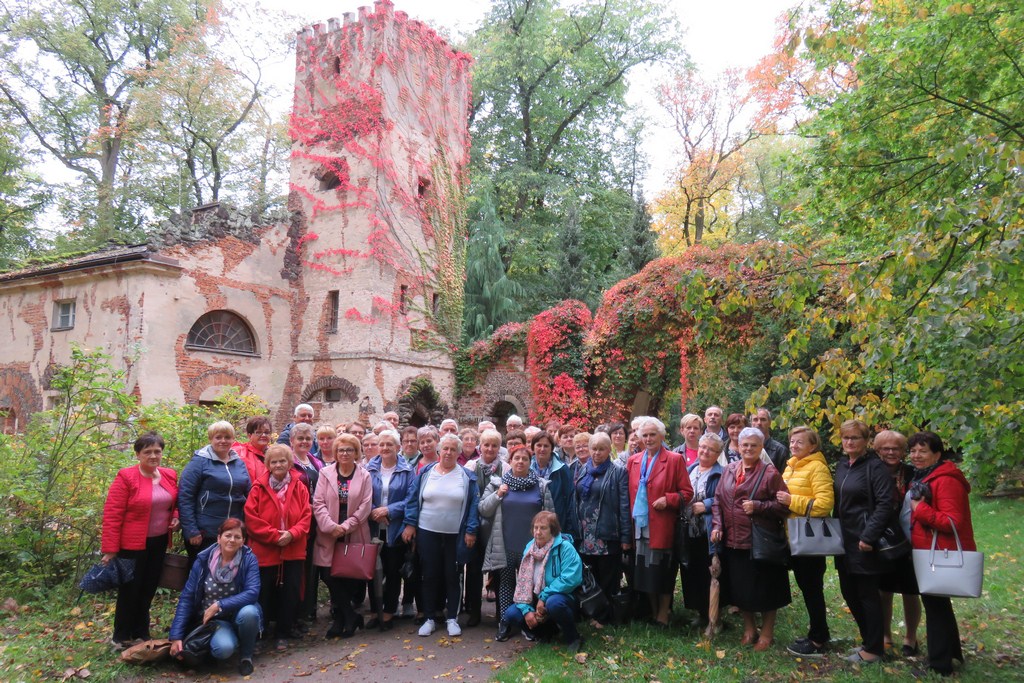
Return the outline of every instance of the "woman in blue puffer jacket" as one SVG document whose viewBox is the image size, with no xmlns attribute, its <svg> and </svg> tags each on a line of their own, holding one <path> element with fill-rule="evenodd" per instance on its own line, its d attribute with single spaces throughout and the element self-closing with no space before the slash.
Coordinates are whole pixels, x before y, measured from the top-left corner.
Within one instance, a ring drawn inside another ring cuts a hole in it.
<svg viewBox="0 0 1024 683">
<path fill-rule="evenodd" d="M 245 544 L 247 536 L 244 524 L 240 520 L 232 518 L 220 524 L 215 544 L 199 553 L 180 597 L 170 631 L 171 656 L 176 657 L 181 653 L 186 635 L 199 625 L 213 621 L 216 629 L 210 642 L 210 655 L 217 660 L 226 660 L 237 651 L 239 655 L 239 672 L 245 677 L 253 672 L 253 656 L 257 638 L 262 628 L 262 614 L 258 600 L 261 586 L 258 563 L 254 553 Z"/>
<path fill-rule="evenodd" d="M 226 420 L 212 424 L 208 429 L 209 445 L 195 452 L 193 457 L 183 470 L 179 483 L 178 499 L 180 522 L 190 562 L 194 562 L 198 553 L 214 544 L 218 535 L 218 530 L 224 521 L 231 518 L 244 520 L 244 506 L 252 484 L 245 463 L 232 448 L 235 436 L 234 428 Z"/>
</svg>

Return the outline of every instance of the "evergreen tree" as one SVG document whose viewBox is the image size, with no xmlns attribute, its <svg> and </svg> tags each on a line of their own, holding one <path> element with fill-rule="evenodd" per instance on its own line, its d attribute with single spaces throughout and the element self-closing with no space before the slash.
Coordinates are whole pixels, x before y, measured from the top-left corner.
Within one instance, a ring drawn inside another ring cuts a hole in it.
<svg viewBox="0 0 1024 683">
<path fill-rule="evenodd" d="M 633 219 L 627 243 L 621 255 L 621 263 L 624 271 L 622 275 L 627 276 L 638 272 L 651 261 L 660 256 L 656 244 L 656 234 L 651 230 L 652 219 L 642 194 L 639 190 L 634 199 L 634 208 Z"/>
<path fill-rule="evenodd" d="M 596 299 L 596 292 L 592 291 L 592 283 L 587 271 L 586 255 L 583 242 L 583 233 L 578 206 L 570 206 L 566 212 L 566 218 L 560 233 L 560 241 L 557 265 L 550 282 L 554 295 L 553 299 L 575 299 L 593 305 L 590 298 Z"/>
<path fill-rule="evenodd" d="M 464 336 L 469 342 L 487 337 L 503 324 L 517 319 L 521 309 L 520 301 L 524 294 L 522 285 L 508 278 L 501 253 L 507 246 L 504 224 L 497 215 L 492 194 L 485 191 L 479 200 L 475 219 L 469 226 L 469 243 L 467 248 L 464 323 Z"/>
</svg>

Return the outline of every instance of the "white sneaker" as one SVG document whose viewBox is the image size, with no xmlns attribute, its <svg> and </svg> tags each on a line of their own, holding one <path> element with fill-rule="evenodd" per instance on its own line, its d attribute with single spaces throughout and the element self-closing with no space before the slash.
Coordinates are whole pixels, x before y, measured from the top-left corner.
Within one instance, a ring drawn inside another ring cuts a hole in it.
<svg viewBox="0 0 1024 683">
<path fill-rule="evenodd" d="M 448 619 L 446 623 L 447 623 L 447 632 L 450 637 L 454 637 L 461 636 L 462 630 L 458 623 L 456 619 Z"/>
<path fill-rule="evenodd" d="M 436 629 L 435 621 L 432 619 L 428 619 L 420 626 L 418 633 L 419 636 L 424 637 L 430 636 Z"/>
</svg>

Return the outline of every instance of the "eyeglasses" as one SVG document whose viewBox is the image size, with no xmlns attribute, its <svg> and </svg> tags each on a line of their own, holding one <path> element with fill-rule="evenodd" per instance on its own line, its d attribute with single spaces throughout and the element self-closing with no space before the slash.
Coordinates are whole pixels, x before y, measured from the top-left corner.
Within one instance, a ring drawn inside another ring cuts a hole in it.
<svg viewBox="0 0 1024 683">
<path fill-rule="evenodd" d="M 354 448 L 339 448 L 335 451 L 339 454 L 353 454 L 356 452 Z"/>
<path fill-rule="evenodd" d="M 857 435 L 853 436 L 842 436 L 841 439 L 843 441 L 858 441 L 865 440 L 865 437 Z"/>
<path fill-rule="evenodd" d="M 269 436 L 273 433 L 270 431 L 263 430 L 265 431 L 258 431 L 254 433 L 255 435 L 262 436 Z"/>
</svg>

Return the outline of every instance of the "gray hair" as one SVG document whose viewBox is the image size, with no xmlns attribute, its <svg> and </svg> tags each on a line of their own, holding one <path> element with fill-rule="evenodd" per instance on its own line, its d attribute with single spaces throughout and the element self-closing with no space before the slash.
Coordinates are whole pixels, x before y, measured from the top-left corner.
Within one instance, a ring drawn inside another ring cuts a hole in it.
<svg viewBox="0 0 1024 683">
<path fill-rule="evenodd" d="M 524 423 L 522 418 L 516 414 L 511 414 L 506 419 L 506 426 L 514 422 L 518 424 L 519 426 L 523 426 Z"/>
<path fill-rule="evenodd" d="M 753 411 L 752 415 L 755 416 L 762 411 L 766 413 L 769 420 L 773 418 L 771 411 L 764 407 L 758 407 Z"/>
<path fill-rule="evenodd" d="M 455 425 L 457 429 L 458 427 L 458 423 L 455 419 L 449 418 L 445 418 L 440 424 L 441 428 L 442 427 L 449 423 Z"/>
<path fill-rule="evenodd" d="M 764 435 L 761 430 L 755 427 L 746 427 L 738 434 L 738 441 L 752 438 L 758 440 L 763 445 L 765 441 Z"/>
<path fill-rule="evenodd" d="M 381 432 L 377 435 L 379 440 L 386 439 L 390 439 L 394 443 L 396 447 L 400 448 L 401 444 L 401 438 L 399 434 L 396 430 L 392 429 L 388 429 Z"/>
<path fill-rule="evenodd" d="M 597 432 L 589 438 L 588 445 L 592 450 L 596 444 L 604 444 L 611 448 L 611 443 L 610 436 L 604 432 Z"/>
<path fill-rule="evenodd" d="M 439 441 L 438 446 L 438 452 L 442 449 L 445 443 L 450 442 L 454 442 L 457 448 L 461 453 L 463 445 L 461 439 L 455 434 L 448 433 L 442 436 Z"/>
<path fill-rule="evenodd" d="M 715 449 L 717 453 L 721 453 L 724 446 L 724 443 L 718 434 L 711 433 L 703 435 L 699 440 L 699 445 L 707 444 Z"/>
<path fill-rule="evenodd" d="M 315 439 L 315 432 L 313 426 L 307 423 L 297 423 L 291 428 L 290 435 L 290 439 L 293 439 L 300 434 L 308 432 L 311 437 Z"/>
<path fill-rule="evenodd" d="M 301 410 L 307 410 L 311 412 L 315 412 L 313 408 L 310 404 L 304 403 L 300 403 L 302 404 L 297 405 L 293 411 L 293 415 L 297 416 Z"/>
<path fill-rule="evenodd" d="M 486 441 L 495 441 L 500 446 L 502 442 L 501 434 L 496 430 L 488 429 L 479 434 L 479 443 L 483 444 Z"/>
<path fill-rule="evenodd" d="M 663 422 L 656 418 L 651 416 L 640 416 L 633 421 L 634 429 L 640 431 L 644 426 L 652 425 L 656 428 L 659 434 L 664 438 L 666 435 L 666 428 Z"/>
<path fill-rule="evenodd" d="M 427 426 L 420 427 L 417 431 L 417 435 L 418 439 L 428 436 L 433 436 L 434 439 L 438 439 L 440 436 L 439 430 L 435 427 L 431 425 L 425 425 Z"/>
</svg>

